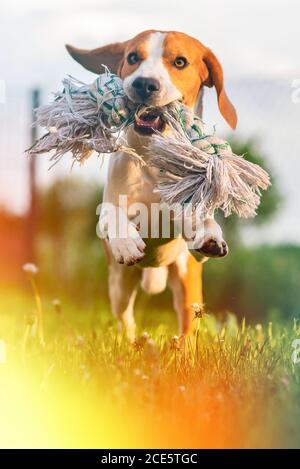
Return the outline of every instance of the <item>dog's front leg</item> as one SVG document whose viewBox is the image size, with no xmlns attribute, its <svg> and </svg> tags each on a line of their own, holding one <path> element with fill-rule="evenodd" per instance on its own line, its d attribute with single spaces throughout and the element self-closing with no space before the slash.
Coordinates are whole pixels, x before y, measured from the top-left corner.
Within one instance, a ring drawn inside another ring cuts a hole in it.
<svg viewBox="0 0 300 469">
<path fill-rule="evenodd" d="M 128 218 L 126 213 L 123 208 L 110 203 L 106 203 L 102 205 L 99 221 L 100 236 L 108 240 L 112 254 L 118 263 L 130 266 L 135 264 L 142 260 L 146 246 L 139 233 L 135 225 Z"/>
<path fill-rule="evenodd" d="M 199 251 L 202 254 L 208 257 L 225 257 L 228 253 L 228 247 L 226 241 L 224 240 L 222 230 L 219 224 L 215 221 L 214 217 L 210 217 L 203 220 L 203 233 L 200 233 L 200 235 L 197 239 L 197 232 L 195 238 L 197 242 L 195 249 Z"/>
<path fill-rule="evenodd" d="M 211 257 L 223 257 L 227 255 L 229 250 L 226 241 L 224 240 L 222 230 L 220 226 L 216 221 L 213 216 L 207 217 L 203 219 L 201 218 L 197 218 L 197 214 L 185 220 L 185 224 L 188 226 L 190 231 L 187 239 L 189 248 L 194 257 L 199 258 L 203 258 L 200 256 Z"/>
</svg>

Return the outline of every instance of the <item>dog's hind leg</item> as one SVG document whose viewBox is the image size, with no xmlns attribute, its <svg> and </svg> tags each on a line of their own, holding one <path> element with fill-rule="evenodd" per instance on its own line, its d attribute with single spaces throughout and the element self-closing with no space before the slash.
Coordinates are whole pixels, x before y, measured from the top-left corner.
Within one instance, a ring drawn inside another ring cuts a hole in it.
<svg viewBox="0 0 300 469">
<path fill-rule="evenodd" d="M 143 269 L 141 286 L 146 293 L 151 294 L 156 294 L 160 293 L 165 290 L 167 283 L 168 273 L 168 269 L 165 265 L 160 267 L 149 267 Z"/>
<path fill-rule="evenodd" d="M 133 266 L 129 267 L 125 265 L 118 264 L 114 259 L 112 259 L 109 266 L 109 293 L 112 311 L 114 315 L 118 318 L 121 329 L 124 329 L 126 335 L 130 341 L 134 341 L 135 337 L 135 329 L 136 327 L 134 317 L 134 303 L 137 291 L 141 278 L 142 270 Z"/>
<path fill-rule="evenodd" d="M 202 263 L 196 261 L 192 255 L 187 250 L 182 253 L 174 263 L 169 266 L 169 285 L 173 294 L 173 304 L 178 316 L 179 328 L 179 335 L 187 335 L 195 330 L 196 321 L 193 321 L 195 314 L 192 307 L 193 302 L 202 305 L 203 301 L 202 288 Z"/>
</svg>

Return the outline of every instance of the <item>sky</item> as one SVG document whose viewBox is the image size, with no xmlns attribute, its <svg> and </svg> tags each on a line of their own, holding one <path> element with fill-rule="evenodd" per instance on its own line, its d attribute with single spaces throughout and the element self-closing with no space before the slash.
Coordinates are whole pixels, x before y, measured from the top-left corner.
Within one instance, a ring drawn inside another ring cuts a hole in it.
<svg viewBox="0 0 300 469">
<path fill-rule="evenodd" d="M 1 3 L 0 12 L 1 21 L 0 36 L 1 51 L 0 58 L 0 204 L 16 212 L 25 211 L 28 203 L 28 163 L 23 151 L 29 143 L 30 103 L 30 90 L 35 86 L 41 87 L 43 103 L 51 100 L 51 92 L 59 89 L 62 78 L 68 74 L 90 83 L 95 76 L 82 68 L 69 57 L 64 48 L 65 42 L 84 48 L 92 48 L 112 42 L 125 40 L 146 29 L 180 30 L 196 37 L 215 52 L 224 67 L 226 90 L 237 108 L 239 122 L 236 135 L 245 138 L 258 136 L 261 149 L 266 155 L 269 165 L 276 176 L 283 199 L 281 210 L 273 221 L 265 227 L 251 232 L 251 239 L 264 242 L 300 242 L 299 178 L 300 170 L 300 141 L 299 136 L 300 104 L 292 101 L 293 84 L 300 76 L 300 34 L 299 30 L 300 4 L 299 0 L 194 0 L 187 2 L 172 2 L 168 0 L 108 0 L 42 0 L 12 0 Z M 48 156 L 40 156 L 38 163 L 38 183 L 43 186 L 58 178 L 70 174 L 70 160 L 66 159 L 49 172 Z M 213 90 L 206 90 L 204 101 L 204 120 L 216 126 L 218 135 L 227 136 L 229 131 L 219 115 Z M 87 184 L 96 181 L 100 184 L 105 180 L 106 165 L 102 166 L 97 158 L 93 157 L 82 167 L 73 169 L 72 174 L 85 180 Z"/>
</svg>

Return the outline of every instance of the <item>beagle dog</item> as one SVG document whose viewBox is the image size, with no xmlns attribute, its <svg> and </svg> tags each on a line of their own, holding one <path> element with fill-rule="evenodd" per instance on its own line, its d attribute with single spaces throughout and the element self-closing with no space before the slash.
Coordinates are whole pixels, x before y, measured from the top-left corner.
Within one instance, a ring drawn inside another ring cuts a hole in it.
<svg viewBox="0 0 300 469">
<path fill-rule="evenodd" d="M 158 171 L 146 165 L 137 164 L 127 153 L 120 152 L 110 158 L 107 183 L 104 192 L 104 200 L 113 210 L 100 215 L 100 223 L 108 235 L 105 242 L 109 263 L 109 291 L 112 310 L 124 328 L 129 340 L 135 339 L 134 302 L 139 284 L 145 291 L 151 294 L 162 292 L 168 283 L 173 293 L 174 306 L 178 316 L 179 334 L 189 334 L 194 328 L 192 303 L 202 304 L 202 269 L 204 261 L 209 257 L 221 257 L 227 254 L 227 246 L 223 238 L 221 229 L 213 218 L 204 219 L 201 232 L 193 234 L 198 243 L 195 249 L 189 249 L 184 236 L 155 237 L 149 236 L 142 238 L 138 225 L 134 220 L 136 215 L 135 204 L 144 204 L 149 210 L 150 216 L 149 225 L 158 222 L 151 219 L 151 205 L 159 203 L 159 195 L 153 190 L 158 179 Z M 175 100 L 179 100 L 193 109 L 201 117 L 203 86 L 215 87 L 220 112 L 231 128 L 235 128 L 237 121 L 236 111 L 225 92 L 222 67 L 213 52 L 197 40 L 181 32 L 148 30 L 130 40 L 90 50 L 81 50 L 67 44 L 67 49 L 71 56 L 88 70 L 98 74 L 103 73 L 103 63 L 112 72 L 118 74 L 122 79 L 125 92 L 132 101 L 151 106 L 151 112 L 137 116 L 134 125 L 128 128 L 126 137 L 129 145 L 147 160 L 145 149 L 153 132 L 169 132 L 160 115 L 155 113 L 155 107 L 163 106 Z M 116 234 L 116 216 L 126 235 Z"/>
</svg>

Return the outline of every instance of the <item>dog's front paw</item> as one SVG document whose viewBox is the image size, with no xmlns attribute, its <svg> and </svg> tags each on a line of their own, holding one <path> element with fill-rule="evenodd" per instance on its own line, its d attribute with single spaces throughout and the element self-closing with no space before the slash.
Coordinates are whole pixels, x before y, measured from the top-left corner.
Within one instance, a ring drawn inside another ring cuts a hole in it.
<svg viewBox="0 0 300 469">
<path fill-rule="evenodd" d="M 133 237 L 121 238 L 117 238 L 110 240 L 110 244 L 113 256 L 117 262 L 121 264 L 125 264 L 129 266 L 133 265 L 141 261 L 145 254 L 145 249 L 146 245 L 138 233 L 137 231 L 137 236 Z"/>
<path fill-rule="evenodd" d="M 209 236 L 205 236 L 197 248 L 197 252 L 198 251 L 202 254 L 208 257 L 225 257 L 228 253 L 229 251 L 227 243 L 223 239 L 216 236 L 208 235 Z"/>
</svg>

